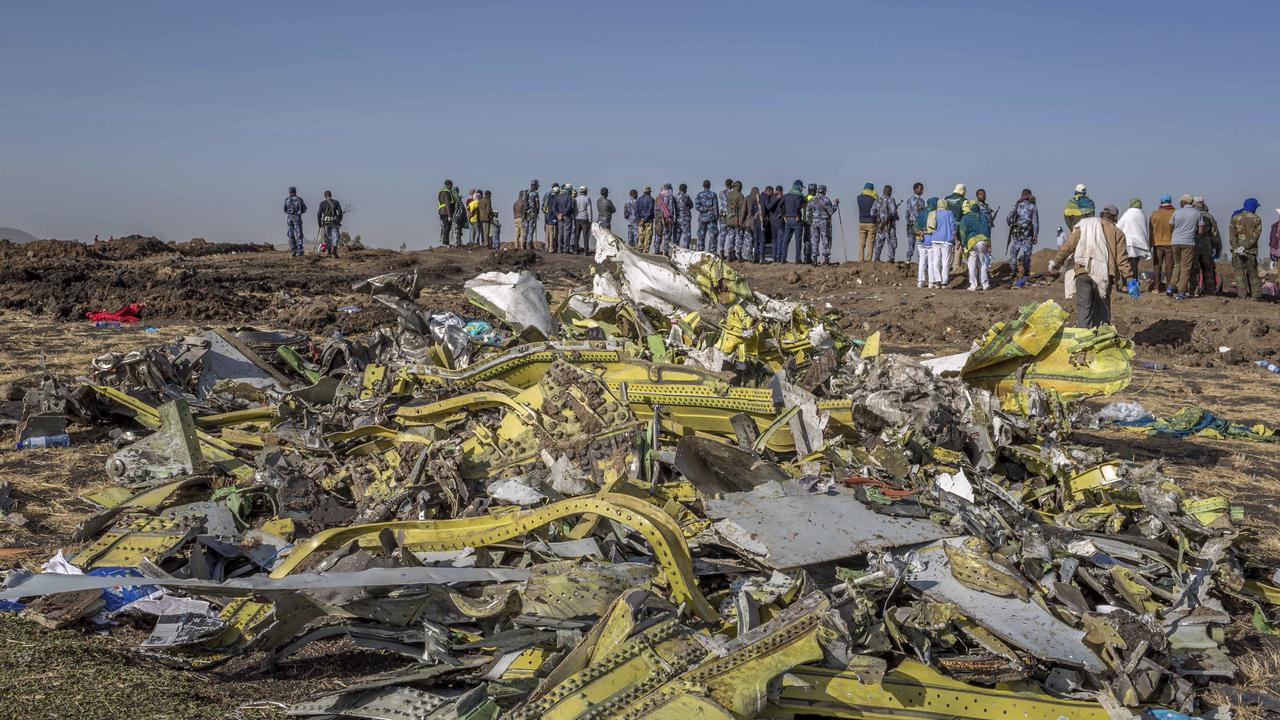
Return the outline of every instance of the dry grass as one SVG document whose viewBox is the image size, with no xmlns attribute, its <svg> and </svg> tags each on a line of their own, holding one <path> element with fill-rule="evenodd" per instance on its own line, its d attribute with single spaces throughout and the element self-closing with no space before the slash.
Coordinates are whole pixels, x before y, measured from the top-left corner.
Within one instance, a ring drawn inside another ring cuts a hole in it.
<svg viewBox="0 0 1280 720">
<path fill-rule="evenodd" d="M 8 452 L 0 456 L 0 477 L 13 483 L 13 496 L 20 502 L 17 511 L 28 520 L 25 526 L 18 528 L 0 522 L 0 547 L 38 549 L 47 552 L 63 547 L 71 549 L 71 537 L 78 525 L 97 512 L 97 507 L 82 497 L 115 484 L 104 470 L 104 463 L 112 449 L 109 442 L 87 443 L 67 448 L 53 448 Z M 0 568 L 10 566 L 6 558 L 0 555 Z"/>
<path fill-rule="evenodd" d="M 28 312 L 8 310 L 0 313 L 0 383 L 16 381 L 40 375 L 43 364 L 51 372 L 67 379 L 87 373 L 93 358 L 110 351 L 126 352 L 140 346 L 170 341 L 195 332 L 196 327 L 185 324 L 151 324 L 147 322 L 129 324 L 118 330 L 97 330 L 91 322 L 54 323 Z M 145 327 L 156 327 L 156 332 L 146 332 Z"/>
<path fill-rule="evenodd" d="M 288 703 L 344 687 L 353 676 L 382 672 L 410 664 L 404 657 L 385 653 L 360 651 L 347 641 L 315 643 L 268 674 L 252 676 L 250 662 L 209 672 L 185 671 L 164 666 L 139 654 L 135 648 L 146 635 L 127 625 L 108 634 L 82 629 L 51 631 L 8 615 L 0 615 L 0 718 L 103 720 L 256 720 L 287 717 L 274 703 Z"/>
</svg>

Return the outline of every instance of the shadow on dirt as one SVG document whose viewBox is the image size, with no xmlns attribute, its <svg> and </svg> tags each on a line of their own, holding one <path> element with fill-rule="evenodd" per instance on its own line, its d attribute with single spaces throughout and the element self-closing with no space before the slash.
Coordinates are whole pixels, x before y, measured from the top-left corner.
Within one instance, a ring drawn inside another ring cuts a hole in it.
<svg viewBox="0 0 1280 720">
<path fill-rule="evenodd" d="M 1147 346 L 1180 346 L 1190 342 L 1196 326 L 1192 321 L 1177 319 L 1162 319 L 1135 334 L 1132 339 L 1135 344 Z"/>
</svg>

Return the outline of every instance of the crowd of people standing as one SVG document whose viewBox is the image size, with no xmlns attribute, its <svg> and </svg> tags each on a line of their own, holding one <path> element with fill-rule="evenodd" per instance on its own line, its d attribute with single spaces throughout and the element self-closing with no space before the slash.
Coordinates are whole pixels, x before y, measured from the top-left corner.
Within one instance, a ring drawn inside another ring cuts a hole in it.
<svg viewBox="0 0 1280 720">
<path fill-rule="evenodd" d="M 842 251 L 845 246 L 840 200 L 829 196 L 827 186 L 800 181 L 745 190 L 742 180 L 726 179 L 718 192 L 707 179 L 694 194 L 684 185 L 663 184 L 655 196 L 651 186 L 629 190 L 621 208 L 625 242 L 645 253 L 668 254 L 676 247 L 713 253 L 733 262 L 831 264 L 849 258 L 833 256 L 833 228 L 840 228 Z M 1145 280 L 1146 290 L 1181 299 L 1220 291 L 1216 262 L 1225 248 L 1217 220 L 1200 197 L 1183 195 L 1174 209 L 1172 196 L 1165 194 L 1148 217 L 1139 198 L 1131 199 L 1123 215 L 1111 205 L 1099 212 L 1083 183 L 1077 186 L 1063 208 L 1063 226 L 1057 228 L 1058 267 L 1082 259 L 1117 269 L 1109 285 Z M 918 287 L 949 288 L 952 275 L 967 271 L 969 291 L 991 288 L 992 246 L 1001 208 L 991 208 L 984 188 L 969 197 L 966 185 L 960 182 L 946 197 L 926 197 L 924 183 L 916 182 L 907 198 L 900 202 L 891 186 L 866 183 L 856 198 L 856 262 L 897 262 L 900 224 L 904 225 L 904 261 L 916 263 Z M 533 248 L 540 228 L 547 253 L 590 253 L 592 224 L 611 231 L 618 208 L 604 187 L 593 201 L 588 186 L 555 182 L 544 195 L 537 179 L 519 192 L 512 207 L 516 248 Z M 437 196 L 441 245 L 461 245 L 464 231 L 470 227 L 470 244 L 498 247 L 500 226 L 490 190 L 473 190 L 465 195 L 447 179 Z M 1040 210 L 1033 191 L 1025 188 L 1003 219 L 1008 231 L 1007 252 L 1014 287 L 1023 287 L 1033 277 L 1031 257 L 1041 239 Z M 1261 298 L 1257 256 L 1262 227 L 1257 200 L 1250 198 L 1232 215 L 1227 239 L 1241 297 Z M 1269 247 L 1272 265 L 1280 255 L 1280 223 L 1272 224 Z M 1151 270 L 1142 273 L 1140 264 L 1149 261 Z M 1088 219 L 1082 238 L 1079 224 Z"/>
</svg>

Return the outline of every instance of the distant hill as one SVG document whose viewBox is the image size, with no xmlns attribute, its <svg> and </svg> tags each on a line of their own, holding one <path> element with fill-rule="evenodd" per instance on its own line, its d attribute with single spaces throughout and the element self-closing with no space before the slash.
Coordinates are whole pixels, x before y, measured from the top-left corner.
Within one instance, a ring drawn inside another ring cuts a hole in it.
<svg viewBox="0 0 1280 720">
<path fill-rule="evenodd" d="M 39 239 L 34 236 L 21 230 L 14 228 L 4 227 L 0 227 L 0 240 L 9 240 L 12 242 L 20 244 L 32 242 Z"/>
</svg>

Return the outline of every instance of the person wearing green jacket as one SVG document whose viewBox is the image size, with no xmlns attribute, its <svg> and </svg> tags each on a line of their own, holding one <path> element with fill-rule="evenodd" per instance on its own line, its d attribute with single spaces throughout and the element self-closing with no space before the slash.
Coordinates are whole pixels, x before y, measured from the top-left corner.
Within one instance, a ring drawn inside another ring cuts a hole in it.
<svg viewBox="0 0 1280 720">
<path fill-rule="evenodd" d="M 1078 184 L 1071 199 L 1067 201 L 1064 210 L 1064 218 L 1068 233 L 1074 230 L 1075 226 L 1081 219 L 1094 217 L 1096 213 L 1095 205 L 1092 199 L 1088 197 L 1086 185 Z"/>
<path fill-rule="evenodd" d="M 969 291 L 986 290 L 990 289 L 989 272 L 985 259 L 989 250 L 991 229 L 990 216 L 986 213 L 978 202 L 969 202 L 966 211 L 959 224 L 959 231 L 963 252 L 967 257 L 969 284 Z"/>
</svg>

